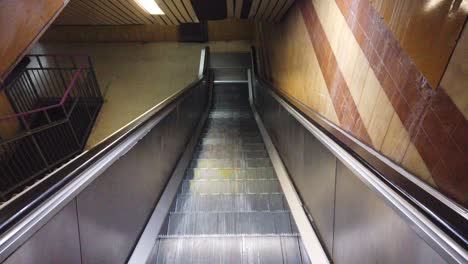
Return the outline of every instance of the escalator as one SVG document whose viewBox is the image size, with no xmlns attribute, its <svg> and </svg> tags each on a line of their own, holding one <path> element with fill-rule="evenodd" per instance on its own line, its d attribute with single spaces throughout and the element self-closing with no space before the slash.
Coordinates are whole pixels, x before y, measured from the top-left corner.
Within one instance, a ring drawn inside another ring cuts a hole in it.
<svg viewBox="0 0 468 264">
<path fill-rule="evenodd" d="M 8 263 L 244 263 L 467 263 L 466 240 L 466 210 L 425 185 L 413 180 L 412 176 L 340 131 L 336 126 L 312 112 L 256 75 L 255 49 L 250 53 L 210 53 L 207 47 L 201 53 L 199 79 L 158 104 L 90 150 L 82 154 L 0 207 L 0 262 Z"/>
<path fill-rule="evenodd" d="M 292 217 L 250 108 L 247 84 L 223 83 L 214 85 L 213 107 L 210 112 L 202 135 L 179 190 L 168 219 L 164 234 L 158 236 L 155 263 L 309 263 L 308 258 L 303 249 L 295 223 Z"/>
</svg>

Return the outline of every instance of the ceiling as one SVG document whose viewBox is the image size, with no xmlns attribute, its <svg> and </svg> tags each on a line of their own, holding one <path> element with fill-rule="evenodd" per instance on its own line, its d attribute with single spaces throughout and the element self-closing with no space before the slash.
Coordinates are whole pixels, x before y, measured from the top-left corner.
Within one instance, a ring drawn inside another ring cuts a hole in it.
<svg viewBox="0 0 468 264">
<path fill-rule="evenodd" d="M 230 18 L 251 19 L 262 21 L 276 22 L 280 20 L 292 4 L 294 0 L 155 0 L 161 9 L 164 11 L 165 15 L 151 15 L 146 11 L 134 0 L 71 0 L 53 24 L 60 25 L 128 25 L 147 24 L 178 25 L 182 23 L 196 23 L 202 20 L 214 20 Z"/>
</svg>

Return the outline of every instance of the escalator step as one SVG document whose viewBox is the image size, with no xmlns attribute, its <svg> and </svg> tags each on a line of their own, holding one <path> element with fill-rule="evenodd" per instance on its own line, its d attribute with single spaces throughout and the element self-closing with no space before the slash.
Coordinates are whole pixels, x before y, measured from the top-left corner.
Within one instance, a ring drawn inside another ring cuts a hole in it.
<svg viewBox="0 0 468 264">
<path fill-rule="evenodd" d="M 199 144 L 197 147 L 197 151 L 204 150 L 222 150 L 227 149 L 240 152 L 245 151 L 261 150 L 265 150 L 265 145 L 262 143 L 243 143 L 241 144 Z"/>
<path fill-rule="evenodd" d="M 263 179 L 261 180 L 184 180 L 181 187 L 180 193 L 183 194 L 189 193 L 208 194 L 235 194 L 244 193 L 248 194 L 263 193 L 281 193 L 281 188 L 277 179 Z"/>
<path fill-rule="evenodd" d="M 258 130 L 244 131 L 240 130 L 224 129 L 225 130 L 219 129 L 217 130 L 213 128 L 214 129 L 208 130 L 204 130 L 202 137 L 212 137 L 210 136 L 217 137 L 247 137 L 260 136 L 260 134 Z"/>
<path fill-rule="evenodd" d="M 288 210 L 285 199 L 283 194 L 279 193 L 270 193 L 266 194 L 209 194 L 205 195 L 193 194 L 179 194 L 176 201 L 175 212 L 220 212 L 233 211 L 242 212 L 265 211 L 283 211 Z"/>
<path fill-rule="evenodd" d="M 241 234 L 288 234 L 298 232 L 292 226 L 289 211 L 284 211 L 268 212 L 258 211 L 256 212 L 196 212 L 186 213 L 174 212 L 170 214 L 168 225 L 168 235 L 205 235 L 216 234 L 220 235 Z"/>
<path fill-rule="evenodd" d="M 218 110 L 210 112 L 209 117 L 210 118 L 250 118 L 253 116 L 251 112 L 247 111 L 227 111 Z"/>
<path fill-rule="evenodd" d="M 207 159 L 202 158 L 198 159 L 193 159 L 190 164 L 189 168 L 255 168 L 272 167 L 270 159 L 266 158 L 241 159 Z"/>
<path fill-rule="evenodd" d="M 272 167 L 267 167 L 265 168 L 252 168 L 238 169 L 226 168 L 224 169 L 220 168 L 216 169 L 204 168 L 193 168 L 186 171 L 186 180 L 195 179 L 207 179 L 230 180 L 253 179 L 276 179 L 276 175 Z"/>
<path fill-rule="evenodd" d="M 207 144 L 212 145 L 221 144 L 242 145 L 250 143 L 256 144 L 254 143 L 260 144 L 263 142 L 260 136 L 254 136 L 252 137 L 230 137 L 232 138 L 224 137 L 207 137 L 203 138 L 200 142 L 200 144 L 206 145 Z"/>
<path fill-rule="evenodd" d="M 177 237 L 162 237 L 158 239 L 158 252 L 155 262 L 160 263 L 174 264 L 185 263 L 220 263 L 229 264 L 233 263 L 240 264 L 267 263 L 293 263 L 306 264 L 310 263 L 303 252 L 303 247 L 299 237 L 295 236 L 261 236 L 258 235 L 254 236 L 201 237 L 197 236 Z"/>
<path fill-rule="evenodd" d="M 200 159 L 216 159 L 214 158 L 223 159 L 247 159 L 264 158 L 268 158 L 268 154 L 266 151 L 262 150 L 255 150 L 237 151 L 236 149 L 232 149 L 224 148 L 225 149 L 217 150 L 200 150 L 196 152 L 195 151 L 194 157 Z"/>
</svg>

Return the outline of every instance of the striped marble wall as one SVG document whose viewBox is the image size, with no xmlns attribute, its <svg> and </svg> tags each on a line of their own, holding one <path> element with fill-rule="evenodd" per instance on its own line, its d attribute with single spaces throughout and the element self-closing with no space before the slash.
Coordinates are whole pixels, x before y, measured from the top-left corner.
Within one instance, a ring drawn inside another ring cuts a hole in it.
<svg viewBox="0 0 468 264">
<path fill-rule="evenodd" d="M 467 121 L 462 109 L 468 101 L 467 92 L 448 93 L 449 88 L 445 87 L 432 88 L 427 79 L 416 65 L 369 0 L 298 0 L 280 24 L 257 24 L 256 42 L 259 49 L 259 61 L 262 68 L 261 74 L 287 93 L 295 97 L 363 142 L 382 153 L 426 182 L 462 204 L 467 205 L 468 181 L 466 174 L 468 170 L 468 155 Z M 464 96 L 461 108 L 450 96 Z"/>
</svg>

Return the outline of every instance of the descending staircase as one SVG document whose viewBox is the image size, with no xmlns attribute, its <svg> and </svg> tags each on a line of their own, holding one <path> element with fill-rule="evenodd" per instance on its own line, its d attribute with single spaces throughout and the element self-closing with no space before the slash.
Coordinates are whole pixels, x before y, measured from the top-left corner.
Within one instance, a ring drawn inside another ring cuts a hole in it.
<svg viewBox="0 0 468 264">
<path fill-rule="evenodd" d="M 284 197 L 248 103 L 248 84 L 215 84 L 213 107 L 196 151 L 180 188 L 174 205 L 168 217 L 165 234 L 158 237 L 156 248 L 156 263 L 309 263 Z"/>
</svg>

